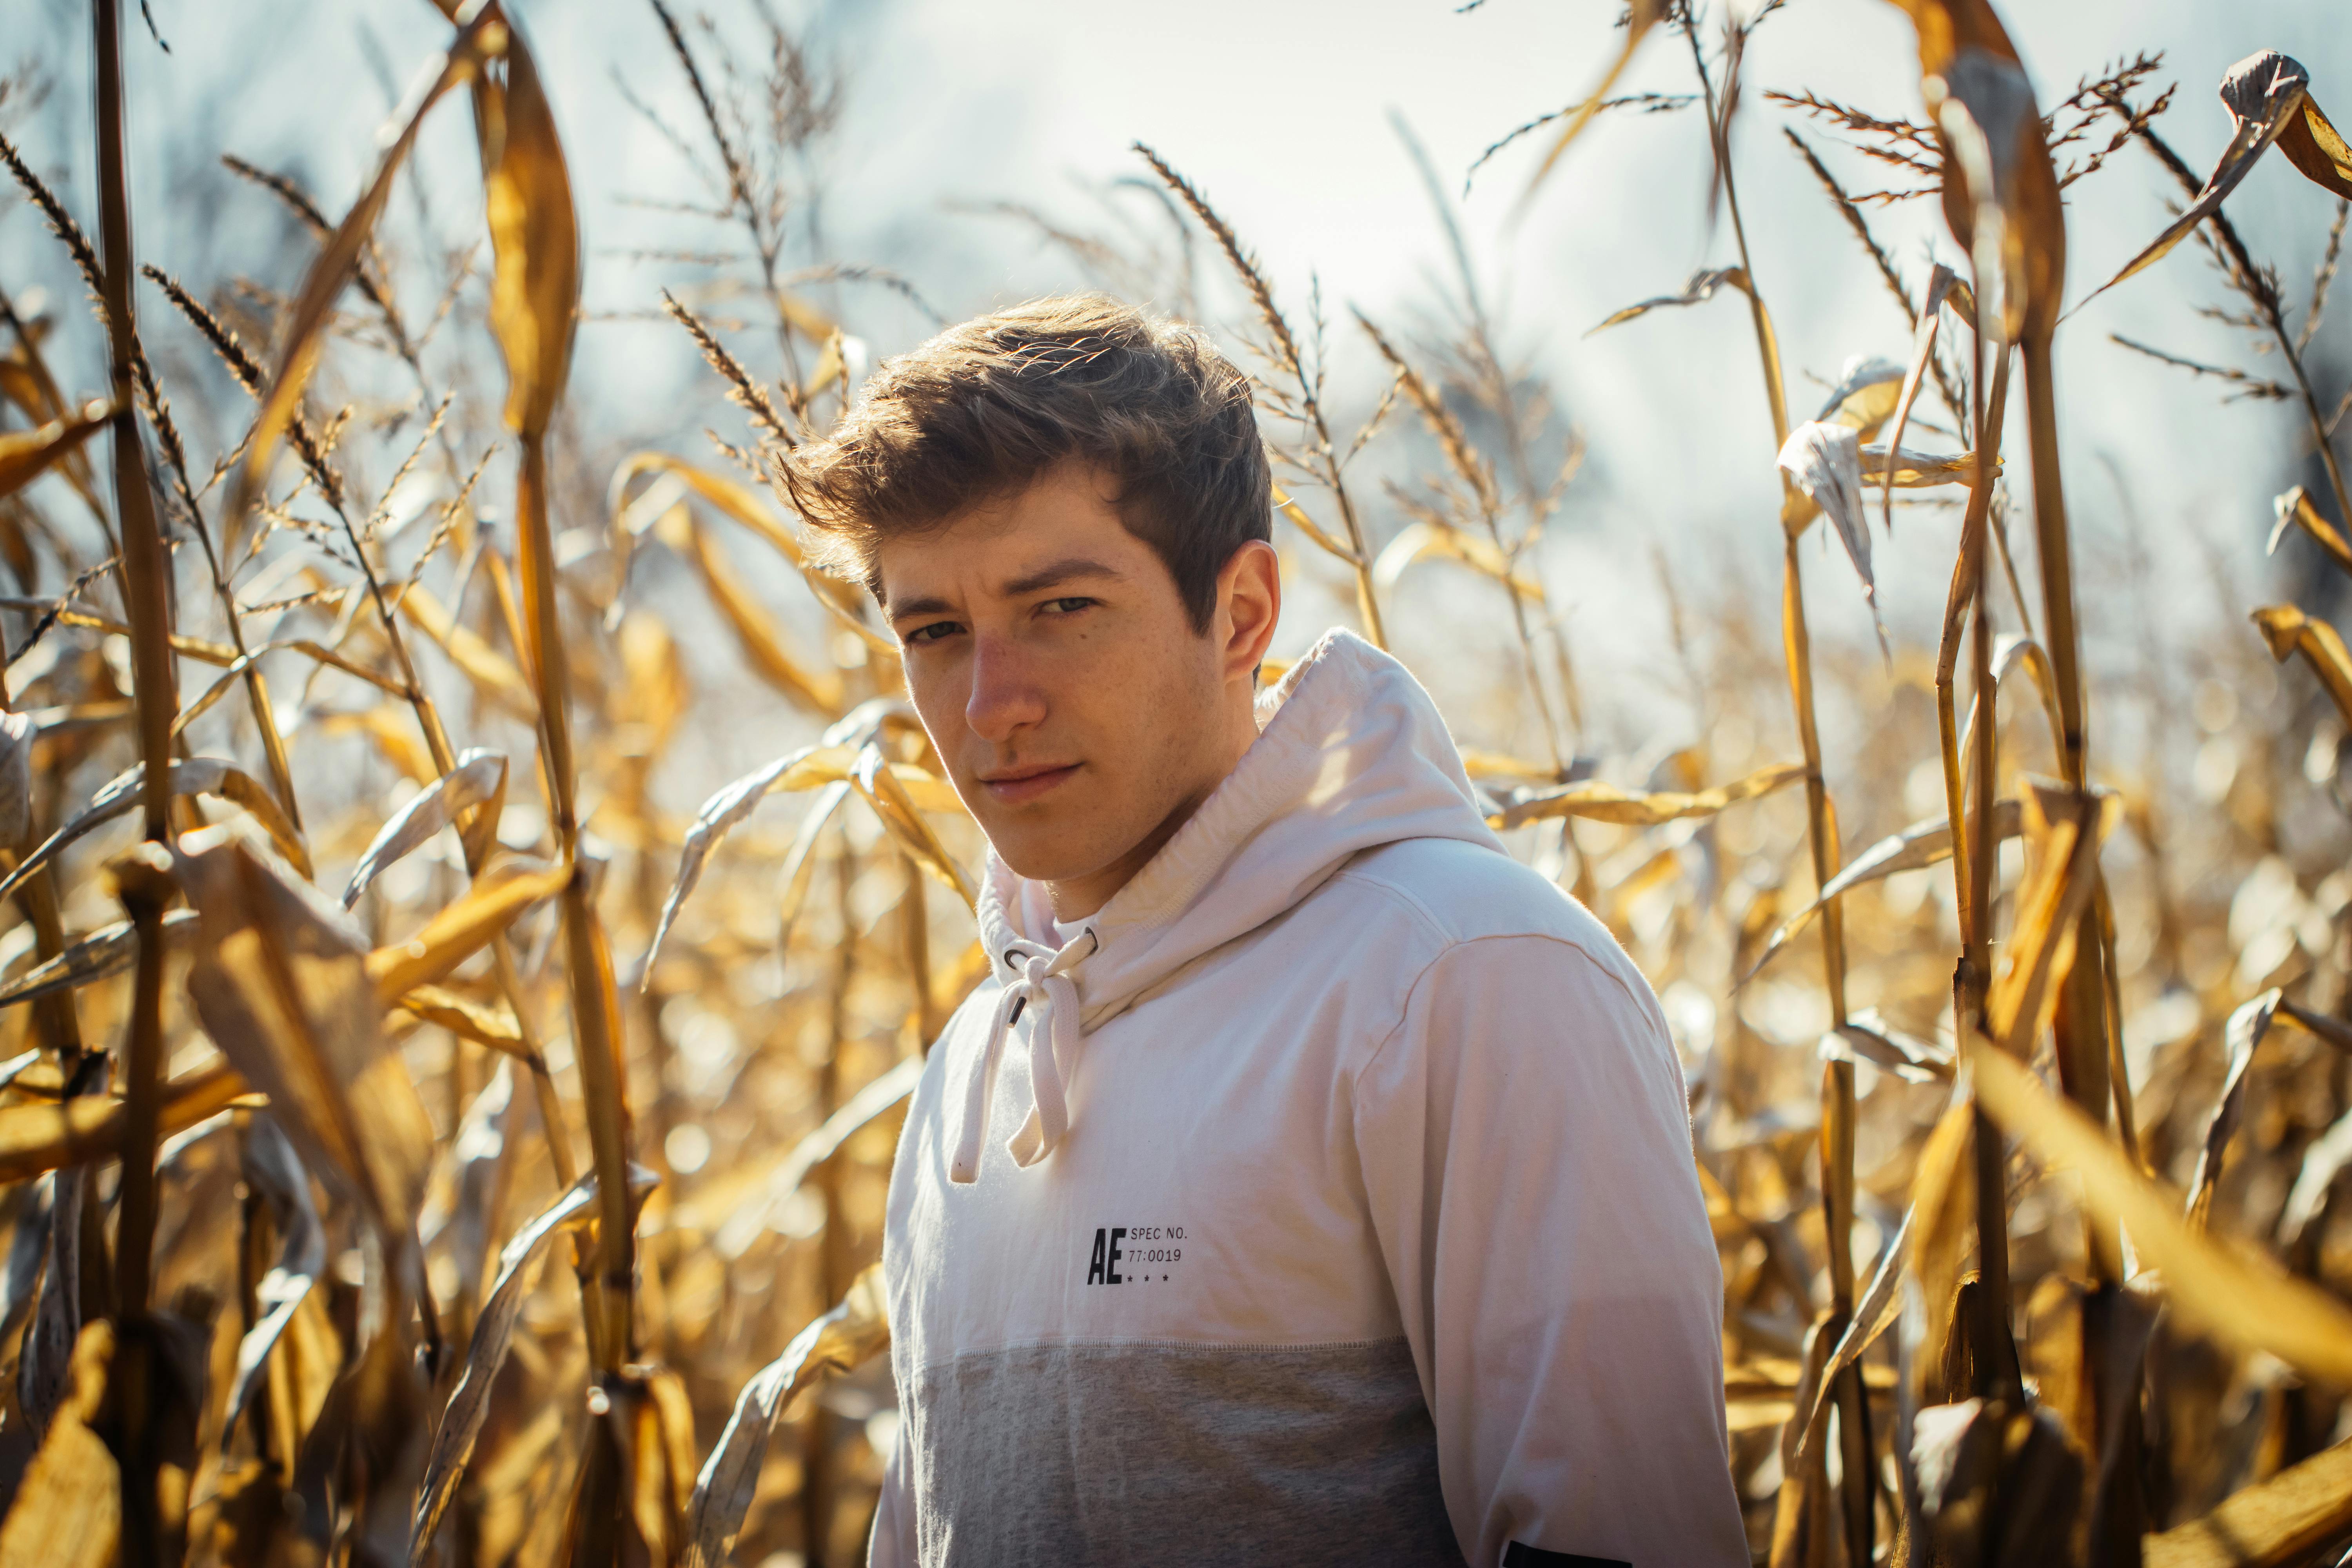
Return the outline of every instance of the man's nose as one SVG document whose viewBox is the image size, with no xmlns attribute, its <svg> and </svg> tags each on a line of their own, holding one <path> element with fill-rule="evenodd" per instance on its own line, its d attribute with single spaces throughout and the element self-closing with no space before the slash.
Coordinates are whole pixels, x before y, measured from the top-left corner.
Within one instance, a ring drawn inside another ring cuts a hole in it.
<svg viewBox="0 0 2352 1568">
<path fill-rule="evenodd" d="M 1001 744 L 1024 727 L 1040 722 L 1045 715 L 1046 702 L 1027 658 L 1003 640 L 984 635 L 975 638 L 966 716 L 969 728 L 980 738 L 992 744 Z"/>
</svg>

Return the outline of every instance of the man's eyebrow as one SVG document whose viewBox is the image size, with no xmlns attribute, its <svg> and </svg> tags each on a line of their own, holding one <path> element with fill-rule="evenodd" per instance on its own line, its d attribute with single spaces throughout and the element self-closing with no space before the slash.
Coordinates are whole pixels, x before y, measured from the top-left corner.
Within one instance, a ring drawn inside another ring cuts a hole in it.
<svg viewBox="0 0 2352 1568">
<path fill-rule="evenodd" d="M 999 593 L 1005 597 L 1017 597 L 1078 580 L 1105 578 L 1118 580 L 1125 575 L 1112 567 L 1089 558 L 1072 557 L 1055 562 L 1000 586 Z"/>
<path fill-rule="evenodd" d="M 1018 597 L 1076 581 L 1089 579 L 1124 580 L 1125 574 L 1105 563 L 1086 557 L 1072 557 L 1051 563 L 1019 578 L 1001 584 L 997 592 L 1003 597 Z M 941 597 L 924 597 L 886 604 L 886 613 L 892 622 L 909 617 L 952 613 L 952 606 Z"/>
</svg>

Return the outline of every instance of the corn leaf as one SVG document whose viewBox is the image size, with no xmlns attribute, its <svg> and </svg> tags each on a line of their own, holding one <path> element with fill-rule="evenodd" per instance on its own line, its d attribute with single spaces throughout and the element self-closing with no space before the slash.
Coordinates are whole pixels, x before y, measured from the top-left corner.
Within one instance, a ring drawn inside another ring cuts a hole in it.
<svg viewBox="0 0 2352 1568">
<path fill-rule="evenodd" d="M 1951 829 L 1948 818 L 1938 817 L 1914 824 L 1865 848 L 1828 882 L 1812 901 L 1781 921 L 1773 931 L 1762 952 L 1739 982 L 1743 986 L 1832 900 L 1857 887 L 1879 881 L 1900 872 L 1922 868 L 1948 860 L 1952 853 Z M 2015 837 L 2020 830 L 2020 808 L 2014 798 L 1995 802 L 1992 827 L 1995 843 Z"/>
<path fill-rule="evenodd" d="M 862 1272 L 840 1303 L 799 1332 L 778 1359 L 767 1365 L 746 1384 L 713 1450 L 698 1476 L 693 1495 L 684 1568 L 720 1568 L 728 1562 L 753 1496 L 772 1428 L 798 1394 L 829 1370 L 849 1371 L 887 1348 L 890 1334 L 879 1264 Z"/>
<path fill-rule="evenodd" d="M 434 916 L 414 937 L 367 952 L 363 968 L 382 1005 L 390 1006 L 416 989 L 444 979 L 464 961 L 485 947 L 532 905 L 561 893 L 575 876 L 571 865 L 535 868 L 516 859 L 494 864 L 458 899 Z"/>
<path fill-rule="evenodd" d="M 434 1536 L 464 1474 L 489 1409 L 489 1392 L 510 1349 L 514 1328 L 551 1239 L 568 1226 L 582 1224 L 598 1199 L 597 1178 L 592 1171 L 512 1237 L 501 1252 L 499 1271 L 478 1319 L 460 1375 L 436 1428 L 423 1479 L 417 1488 L 408 1562 L 416 1568 L 432 1560 Z M 654 1177 L 641 1168 L 632 1168 L 632 1180 L 642 1191 L 650 1189 Z"/>
<path fill-rule="evenodd" d="M 2294 605 L 2285 605 L 2257 609 L 2252 616 L 2274 659 L 2282 662 L 2299 652 L 2321 680 L 2347 722 L 2352 724 L 2352 655 L 2332 624 L 2307 616 Z"/>
<path fill-rule="evenodd" d="M 2146 1568 L 2288 1568 L 2315 1560 L 2311 1554 L 2339 1542 L 2352 1525 L 2352 1443 L 2340 1443 L 2231 1495 L 2197 1520 L 2144 1538 L 2141 1558 Z"/>
<path fill-rule="evenodd" d="M 53 1102 L 21 1104 L 0 1108 L 0 1183 L 25 1180 L 47 1171 L 112 1158 L 120 1152 L 129 1119 L 123 1101 L 110 1095 L 79 1094 Z M 194 1126 L 248 1095 L 247 1080 L 229 1064 L 218 1064 L 163 1086 L 159 1129 L 166 1136 Z"/>
<path fill-rule="evenodd" d="M 1503 831 L 1539 820 L 1568 816 L 1639 826 L 1655 826 L 1680 818 L 1712 816 L 1735 804 L 1766 795 L 1801 780 L 1806 775 L 1802 764 L 1780 764 L 1764 768 L 1741 779 L 1700 792 L 1630 792 L 1598 780 L 1587 780 L 1532 793 L 1517 792 L 1503 810 L 1488 816 L 1489 825 Z"/>
<path fill-rule="evenodd" d="M 1383 588 L 1392 586 L 1406 568 L 1423 559 L 1447 559 L 1464 564 L 1502 584 L 1526 601 L 1540 605 L 1545 599 L 1544 589 L 1531 578 L 1516 570 L 1491 541 L 1455 528 L 1438 526 L 1427 521 L 1416 521 L 1406 526 L 1381 550 L 1373 565 L 1373 582 Z"/>
<path fill-rule="evenodd" d="M 2158 1271 L 2164 1294 L 2179 1317 L 2241 1353 L 2264 1351 L 2315 1379 L 2336 1387 L 2352 1386 L 2352 1310 L 2316 1288 L 2289 1276 L 2266 1256 L 2188 1225 L 2179 1195 L 2141 1173 L 2084 1112 L 2049 1092 L 2027 1068 L 1981 1039 L 1967 1047 L 1979 1097 L 1988 1113 L 2039 1159 L 2076 1172 L 2086 1207 L 2126 1229 L 2144 1267 Z"/>
<path fill-rule="evenodd" d="M 202 757 L 175 761 L 171 769 L 170 787 L 175 795 L 202 794 L 223 799 L 247 811 L 268 834 L 276 851 L 307 879 L 311 866 L 300 836 L 263 785 L 232 764 L 218 759 Z M 72 843 L 107 823 L 127 814 L 140 805 L 144 777 L 144 763 L 138 763 L 100 788 L 86 809 L 35 848 L 0 883 L 0 897 L 6 896 Z"/>
<path fill-rule="evenodd" d="M 356 863 L 341 901 L 349 910 L 381 872 L 432 838 L 437 832 L 478 806 L 486 808 L 468 827 L 467 847 L 469 863 L 479 863 L 494 841 L 499 806 L 504 799 L 509 770 L 505 754 L 478 748 L 460 754 L 456 767 L 414 796 L 383 826 Z"/>
<path fill-rule="evenodd" d="M 2202 188 L 2180 216 L 2095 293 L 2104 292 L 2162 258 L 2201 222 L 2213 214 L 2248 174 L 2263 151 L 2294 126 L 2300 133 L 2289 155 L 2307 175 L 2342 195 L 2352 195 L 2352 184 L 2314 134 L 2324 126 L 2329 143 L 2339 152 L 2344 144 L 2308 97 L 2309 73 L 2299 62 L 2268 48 L 2237 62 L 2225 75 L 2218 90 L 2232 121 L 2232 136 Z"/>
<path fill-rule="evenodd" d="M 1278 483 L 1271 490 L 1275 507 L 1317 545 L 1351 567 L 1360 566 L 1361 563 L 1353 550 L 1324 531 Z"/>
<path fill-rule="evenodd" d="M 486 1005 L 437 985 L 416 984 L 399 995 L 391 1004 L 424 1022 L 440 1026 L 460 1037 L 530 1064 L 539 1059 L 522 1036 L 519 1022 L 510 1009 Z"/>
<path fill-rule="evenodd" d="M 327 1257 L 325 1233 L 311 1194 L 309 1177 L 290 1142 L 271 1115 L 255 1115 L 245 1140 L 244 1169 L 247 1181 L 267 1201 L 280 1239 L 278 1257 L 255 1289 L 255 1301 L 261 1314 L 241 1337 L 222 1431 L 224 1447 L 230 1442 L 274 1351 L 324 1269 Z"/>
<path fill-rule="evenodd" d="M 183 838 L 174 855 L 176 876 L 199 916 L 198 952 L 187 985 L 205 1030 L 247 1081 L 266 1093 L 309 1168 L 359 1204 L 404 1274 L 415 1267 L 413 1220 L 419 1208 L 434 1138 L 431 1124 L 399 1053 L 386 1048 L 380 1031 L 381 1004 L 370 979 L 366 944 L 340 908 L 282 866 L 251 828 L 236 820 Z"/>
<path fill-rule="evenodd" d="M 92 403 L 72 417 L 54 420 L 28 431 L 0 433 L 0 498 L 5 498 L 27 485 L 111 422 L 114 411 L 105 404 Z"/>
<path fill-rule="evenodd" d="M 1643 300 L 1611 314 L 1586 333 L 1588 337 L 1659 309 L 1683 307 L 1706 302 L 1720 289 L 1728 286 L 1747 294 L 1753 291 L 1745 269 L 1735 267 L 1696 271 L 1680 292 Z"/>
<path fill-rule="evenodd" d="M 2256 1050 L 2279 1012 L 2283 993 L 2274 987 L 2243 1004 L 2231 1015 L 2224 1034 L 2227 1064 L 2222 1087 L 2204 1135 L 2185 1211 L 2189 1223 L 2201 1230 L 2209 1225 L 2212 1200 L 2226 1150 L 2238 1123 L 2249 1071 Z"/>
<path fill-rule="evenodd" d="M 439 59 L 420 93 L 394 112 L 398 131 L 386 139 L 366 189 L 312 263 L 284 320 L 276 362 L 236 480 L 228 512 L 230 535 L 250 508 L 279 440 L 294 415 L 315 363 L 334 302 L 356 274 L 400 169 L 432 109 L 452 89 L 475 78 L 507 45 L 509 28 L 498 5 L 481 7 Z"/>
<path fill-rule="evenodd" d="M 72 1352 L 69 1391 L 55 1413 L 38 1448 L 23 1476 L 5 1520 L 0 1521 L 0 1559 L 15 1568 L 110 1568 L 117 1563 L 122 1508 L 121 1470 L 113 1452 L 95 1428 L 102 1425 L 115 1342 L 113 1323 L 101 1319 L 83 1328 Z"/>
<path fill-rule="evenodd" d="M 2274 499 L 2275 523 L 2267 542 L 2266 552 L 2273 555 L 2289 528 L 2301 528 L 2322 547 L 2337 567 L 2352 574 L 2352 542 L 2347 542 L 2336 528 L 2319 513 L 2303 486 L 2297 485 Z"/>
<path fill-rule="evenodd" d="M 33 1001 L 103 979 L 130 969 L 136 958 L 137 940 L 132 922 L 123 921 L 101 929 L 75 942 L 54 958 L 48 959 L 0 986 L 0 1005 Z M 163 931 L 175 941 L 191 934 L 195 917 L 192 910 L 173 910 L 163 915 Z"/>
</svg>

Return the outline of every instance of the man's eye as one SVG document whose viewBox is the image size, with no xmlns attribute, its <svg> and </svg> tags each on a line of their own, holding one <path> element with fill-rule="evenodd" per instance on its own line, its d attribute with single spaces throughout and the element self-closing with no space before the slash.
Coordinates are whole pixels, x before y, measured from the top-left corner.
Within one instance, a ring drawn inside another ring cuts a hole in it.
<svg viewBox="0 0 2352 1568">
<path fill-rule="evenodd" d="M 908 645 L 942 640 L 947 637 L 961 629 L 957 623 L 943 621 L 919 626 L 905 635 L 904 641 Z"/>
<path fill-rule="evenodd" d="M 1089 597 L 1071 596 L 1054 599 L 1047 602 L 1044 607 L 1050 612 L 1057 614 L 1068 614 L 1092 606 L 1097 603 Z"/>
</svg>

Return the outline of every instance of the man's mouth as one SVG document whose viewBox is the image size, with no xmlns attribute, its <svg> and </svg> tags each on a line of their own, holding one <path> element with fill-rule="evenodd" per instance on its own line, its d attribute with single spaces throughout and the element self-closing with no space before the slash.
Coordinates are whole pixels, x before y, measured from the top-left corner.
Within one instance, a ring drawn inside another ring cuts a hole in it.
<svg viewBox="0 0 2352 1568">
<path fill-rule="evenodd" d="M 979 781 L 995 802 L 1008 805 L 1018 805 L 1038 799 L 1075 775 L 1080 764 L 1021 766 L 978 775 Z"/>
</svg>

